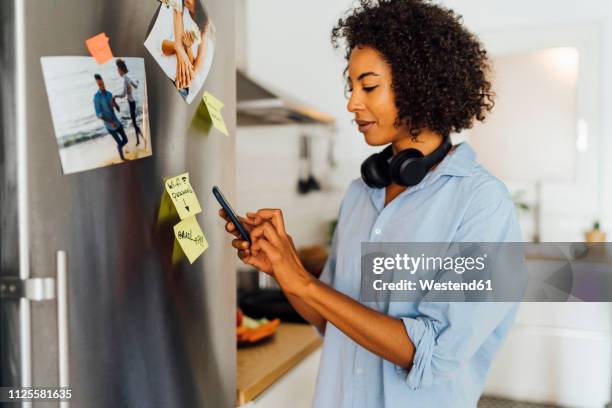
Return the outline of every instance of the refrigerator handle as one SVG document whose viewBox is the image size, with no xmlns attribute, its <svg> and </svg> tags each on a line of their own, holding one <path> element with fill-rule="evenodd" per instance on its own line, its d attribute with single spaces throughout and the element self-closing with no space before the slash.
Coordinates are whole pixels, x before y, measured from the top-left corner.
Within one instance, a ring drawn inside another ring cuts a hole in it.
<svg viewBox="0 0 612 408">
<path fill-rule="evenodd" d="M 57 312 L 58 332 L 58 347 L 59 387 L 69 387 L 69 327 L 68 304 L 68 272 L 67 255 L 65 251 L 59 250 L 56 256 L 56 275 Z M 70 404 L 67 400 L 60 402 L 60 408 L 69 408 Z"/>
</svg>

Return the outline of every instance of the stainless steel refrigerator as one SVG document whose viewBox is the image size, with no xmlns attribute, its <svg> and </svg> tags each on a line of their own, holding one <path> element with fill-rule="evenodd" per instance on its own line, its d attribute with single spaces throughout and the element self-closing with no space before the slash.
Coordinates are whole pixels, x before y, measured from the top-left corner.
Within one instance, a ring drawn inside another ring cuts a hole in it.
<svg viewBox="0 0 612 408">
<path fill-rule="evenodd" d="M 188 106 L 143 46 L 147 28 L 160 3 L 154 0 L 3 0 L 1 8 L 1 147 L 0 208 L 1 214 L 0 387 L 67 386 L 73 391 L 70 407 L 230 407 L 235 405 L 235 256 L 217 213 L 218 206 L 209 191 L 213 185 L 221 185 L 229 199 L 234 199 L 234 136 L 226 137 L 214 129 L 192 126 L 200 98 Z M 42 56 L 88 55 L 84 40 L 102 31 L 108 35 L 114 55 L 145 58 L 153 157 L 66 176 L 62 172 L 40 62 Z M 197 216 L 211 247 L 192 265 L 185 261 L 172 266 L 172 226 L 158 226 L 157 217 L 165 176 L 177 175 L 187 170 L 204 211 Z M 214 61 L 204 88 L 226 103 L 223 112 L 231 136 L 235 130 L 234 4 L 230 0 L 203 0 L 217 31 Z M 52 406 L 34 402 L 33 406 Z"/>
</svg>

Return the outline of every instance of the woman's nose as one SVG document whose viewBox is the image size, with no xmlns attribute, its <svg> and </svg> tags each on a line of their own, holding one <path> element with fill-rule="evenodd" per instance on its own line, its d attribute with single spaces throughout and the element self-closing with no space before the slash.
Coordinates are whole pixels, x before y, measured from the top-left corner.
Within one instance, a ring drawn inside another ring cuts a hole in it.
<svg viewBox="0 0 612 408">
<path fill-rule="evenodd" d="M 354 113 L 360 110 L 364 110 L 364 106 L 357 96 L 356 93 L 352 93 L 351 96 L 348 101 L 347 106 L 347 110 L 352 113 Z"/>
</svg>

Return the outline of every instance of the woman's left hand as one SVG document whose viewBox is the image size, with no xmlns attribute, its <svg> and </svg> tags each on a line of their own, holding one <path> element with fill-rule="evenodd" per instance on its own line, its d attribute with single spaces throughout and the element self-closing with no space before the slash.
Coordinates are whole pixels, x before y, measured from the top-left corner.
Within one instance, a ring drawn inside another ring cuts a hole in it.
<svg viewBox="0 0 612 408">
<path fill-rule="evenodd" d="M 310 273 L 306 271 L 299 259 L 291 238 L 287 233 L 285 229 L 282 213 L 280 209 L 262 209 L 254 213 L 248 213 L 249 218 L 255 218 L 255 223 L 260 225 L 252 229 L 250 234 L 252 242 L 251 250 L 255 252 L 260 250 L 264 252 L 272 265 L 273 275 L 276 279 L 283 290 L 298 297 L 303 289 L 314 279 Z"/>
</svg>

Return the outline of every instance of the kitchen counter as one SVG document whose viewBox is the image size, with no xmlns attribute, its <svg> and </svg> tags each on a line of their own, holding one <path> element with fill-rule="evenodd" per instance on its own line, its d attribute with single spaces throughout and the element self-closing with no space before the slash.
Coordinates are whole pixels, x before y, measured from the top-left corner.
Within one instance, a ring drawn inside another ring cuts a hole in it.
<svg viewBox="0 0 612 408">
<path fill-rule="evenodd" d="M 259 345 L 238 349 L 237 356 L 237 405 L 244 405 L 255 398 L 314 351 L 320 347 L 322 340 L 311 325 L 291 323 L 282 323 L 275 334 L 274 338 Z"/>
</svg>

